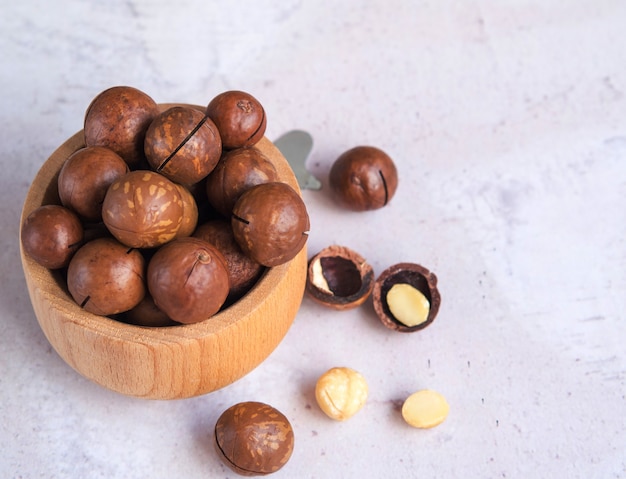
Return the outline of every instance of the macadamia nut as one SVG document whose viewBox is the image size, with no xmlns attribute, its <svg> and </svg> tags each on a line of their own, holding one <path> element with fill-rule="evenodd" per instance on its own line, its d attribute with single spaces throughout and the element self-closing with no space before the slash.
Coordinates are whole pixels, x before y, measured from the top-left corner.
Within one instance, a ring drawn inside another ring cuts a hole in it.
<svg viewBox="0 0 626 479">
<path fill-rule="evenodd" d="M 387 303 L 391 312 L 395 318 L 406 326 L 411 327 L 419 325 L 423 323 L 427 320 L 430 309 L 430 303 L 423 293 L 409 284 L 405 283 L 399 283 L 392 286 L 387 294 Z"/>
<path fill-rule="evenodd" d="M 270 405 L 254 401 L 235 404 L 222 413 L 215 426 L 215 442 L 219 453 L 225 464 L 238 474 L 246 476 L 265 475 L 273 473 L 285 466 L 292 454 L 294 446 L 294 434 L 292 426 L 286 416 L 278 410 Z"/>
<path fill-rule="evenodd" d="M 447 417 L 449 410 L 449 406 L 444 396 L 437 392 L 432 390 L 426 389 L 417 392 L 409 396 L 405 401 L 402 408 L 402 415 L 405 421 L 410 425 L 417 428 L 432 428 L 442 423 Z"/>
<path fill-rule="evenodd" d="M 364 405 L 367 399 L 368 393 L 368 386 L 364 377 L 358 372 L 350 368 L 344 367 L 336 367 L 330 369 L 319 378 L 316 384 L 315 393 L 317 403 L 324 413 L 331 418 L 339 421 L 343 421 L 348 419 L 358 412 Z"/>
</svg>

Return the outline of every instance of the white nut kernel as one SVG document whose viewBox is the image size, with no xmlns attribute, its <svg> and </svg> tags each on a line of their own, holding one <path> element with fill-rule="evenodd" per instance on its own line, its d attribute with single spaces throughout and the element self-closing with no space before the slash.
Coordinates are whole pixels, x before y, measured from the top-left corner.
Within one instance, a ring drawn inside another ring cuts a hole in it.
<svg viewBox="0 0 626 479">
<path fill-rule="evenodd" d="M 410 425 L 417 428 L 432 428 L 442 423 L 447 417 L 449 410 L 449 406 L 444 396 L 437 392 L 432 390 L 421 390 L 409 396 L 404 403 L 402 409 L 402 415 L 405 421 Z"/>
<path fill-rule="evenodd" d="M 329 294 L 333 294 L 329 285 L 323 274 L 323 269 L 321 259 L 317 258 L 312 264 L 312 283 L 319 289 Z"/>
<path fill-rule="evenodd" d="M 396 320 L 409 327 L 417 326 L 427 321 L 430 310 L 430 303 L 424 294 L 410 284 L 402 283 L 397 283 L 391 287 L 386 296 L 386 301 L 390 311 Z"/>
<path fill-rule="evenodd" d="M 368 395 L 368 386 L 366 380 L 361 374 L 354 370 L 346 367 L 336 367 L 330 369 L 319 378 L 316 385 L 315 392 L 317 402 L 322 411 L 331 418 L 340 421 L 347 420 L 359 411 L 365 403 Z"/>
</svg>

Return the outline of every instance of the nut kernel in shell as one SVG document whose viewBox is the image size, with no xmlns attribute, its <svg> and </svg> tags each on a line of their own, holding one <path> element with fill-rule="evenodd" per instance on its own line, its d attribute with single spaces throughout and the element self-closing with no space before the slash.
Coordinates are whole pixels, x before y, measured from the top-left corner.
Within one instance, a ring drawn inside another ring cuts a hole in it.
<svg viewBox="0 0 626 479">
<path fill-rule="evenodd" d="M 279 411 L 273 407 L 263 403 L 250 401 L 233 405 L 221 414 L 215 425 L 215 442 L 218 452 L 225 464 L 239 474 L 248 476 L 272 474 L 282 468 L 288 461 L 292 454 L 294 446 L 294 435 L 292 427 L 288 419 Z"/>
<path fill-rule="evenodd" d="M 361 305 L 369 297 L 374 285 L 374 274 L 372 268 L 361 255 L 344 246 L 332 245 L 322 250 L 310 259 L 308 267 L 306 290 L 313 299 L 322 304 L 338 310 L 350 309 Z"/>
<path fill-rule="evenodd" d="M 388 292 L 386 298 L 390 311 L 395 318 L 406 326 L 410 327 L 417 326 L 425 322 L 428 318 L 430 307 L 429 301 L 423 293 L 409 284 L 403 283 L 397 283 L 392 286 Z"/>
<path fill-rule="evenodd" d="M 316 400 L 320 408 L 329 418 L 342 421 L 349 419 L 363 407 L 367 399 L 368 393 L 368 386 L 364 377 L 358 372 L 350 368 L 344 367 L 336 367 L 330 369 L 319 378 L 316 384 L 315 391 Z"/>
<path fill-rule="evenodd" d="M 413 332 L 423 329 L 432 323 L 437 315 L 441 302 L 441 297 L 437 285 L 437 279 L 436 275 L 423 266 L 413 263 L 399 263 L 388 268 L 379 275 L 375 282 L 372 293 L 373 305 L 376 313 L 383 325 L 390 329 L 401 332 Z M 426 319 L 412 326 L 408 326 L 394 316 L 389 304 L 389 292 L 396 284 L 407 284 L 421 293 L 429 304 L 428 313 Z"/>
<path fill-rule="evenodd" d="M 401 413 L 405 421 L 410 425 L 417 428 L 432 428 L 442 423 L 447 417 L 449 410 L 449 406 L 444 396 L 435 391 L 426 389 L 416 392 L 409 396 L 405 401 L 402 407 Z"/>
</svg>

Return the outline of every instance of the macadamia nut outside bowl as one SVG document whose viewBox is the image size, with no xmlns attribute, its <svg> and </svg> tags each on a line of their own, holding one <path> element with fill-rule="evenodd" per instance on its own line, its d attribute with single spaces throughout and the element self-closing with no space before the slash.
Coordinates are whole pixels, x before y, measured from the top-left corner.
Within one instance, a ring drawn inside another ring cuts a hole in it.
<svg viewBox="0 0 626 479">
<path fill-rule="evenodd" d="M 28 290 L 36 317 L 47 339 L 60 356 L 73 368 L 87 378 L 111 390 L 131 396 L 154 399 L 171 399 L 191 397 L 217 390 L 241 378 L 261 363 L 277 346 L 284 337 L 292 323 L 302 300 L 306 280 L 307 256 L 306 246 L 289 262 L 266 270 L 253 288 L 237 302 L 206 320 L 195 324 L 153 328 L 130 325 L 119 321 L 87 312 L 73 301 L 59 273 L 39 265 L 23 251 L 20 238 L 20 252 Z M 57 177 L 63 163 L 70 154 L 84 146 L 83 131 L 77 133 L 60 146 L 43 165 L 35 177 L 26 197 L 20 223 L 35 209 L 43 204 L 58 204 Z M 256 145 L 274 164 L 281 180 L 299 191 L 296 179 L 287 161 L 266 137 Z M 173 105 L 165 104 L 160 107 L 166 109 Z"/>
</svg>

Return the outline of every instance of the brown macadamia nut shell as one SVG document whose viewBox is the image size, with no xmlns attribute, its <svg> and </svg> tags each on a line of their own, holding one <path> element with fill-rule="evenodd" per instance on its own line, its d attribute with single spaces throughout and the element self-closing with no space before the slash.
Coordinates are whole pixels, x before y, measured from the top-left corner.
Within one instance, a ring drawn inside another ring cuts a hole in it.
<svg viewBox="0 0 626 479">
<path fill-rule="evenodd" d="M 264 475 L 276 472 L 286 464 L 292 455 L 294 446 L 294 434 L 292 426 L 286 416 L 273 407 L 263 403 L 251 401 L 236 404 L 223 412 L 216 422 L 215 431 L 215 442 L 218 452 L 226 465 L 239 474 L 247 476 Z"/>
<path fill-rule="evenodd" d="M 223 154 L 218 164 L 207 178 L 206 185 L 206 194 L 210 204 L 222 215 L 229 217 L 236 201 L 242 193 L 254 186 L 259 184 L 278 181 L 278 176 L 275 166 L 257 148 L 251 147 L 229 150 Z"/>
<path fill-rule="evenodd" d="M 376 147 L 368 146 L 357 146 L 345 152 L 339 156 L 332 166 L 329 175 L 330 187 L 338 203 L 342 206 L 355 211 L 362 211 L 378 209 L 388 204 L 396 192 L 398 181 L 398 175 L 396 167 L 391 158 L 384 152 Z"/>
<path fill-rule="evenodd" d="M 306 242 L 310 225 L 307 211 L 303 201 L 296 191 L 285 183 L 274 182 L 256 185 L 242 194 L 235 205 L 231 222 L 235 239 L 244 252 L 262 265 L 270 267 L 282 264 L 293 258 L 302 248 Z"/>
<path fill-rule="evenodd" d="M 354 308 L 364 303 L 370 295 L 374 286 L 374 274 L 372 266 L 358 253 L 344 246 L 332 245 L 325 248 L 311 258 L 308 263 L 306 290 L 310 297 L 322 305 L 339 310 L 345 310 Z"/>
<path fill-rule="evenodd" d="M 212 245 L 198 238 L 188 237 L 177 239 L 159 248 L 149 261 L 147 275 L 148 289 L 157 307 L 175 321 L 186 324 L 190 324 L 202 321 L 217 313 L 224 303 L 229 291 L 229 280 L 226 262 L 221 253 Z"/>
<path fill-rule="evenodd" d="M 103 91 L 93 99 L 86 112 L 84 122 L 84 137 L 86 146 L 101 146 L 109 148 L 122 157 L 132 168 L 141 163 L 145 157 L 144 152 L 144 138 L 146 130 L 152 121 L 159 113 L 158 106 L 151 97 L 136 88 L 125 86 L 116 86 Z"/>
<path fill-rule="evenodd" d="M 84 236 L 83 226 L 75 213 L 60 205 L 43 205 L 31 212 L 24 222 L 21 229 L 21 240 L 23 248 L 33 259 L 43 266 L 50 269 L 59 269 L 68 265 L 72 257 L 82 244 Z"/>
<path fill-rule="evenodd" d="M 372 294 L 374 309 L 381 322 L 388 328 L 400 332 L 414 332 L 423 329 L 431 324 L 437 315 L 441 302 L 441 296 L 437 287 L 437 278 L 435 274 L 419 264 L 404 262 L 391 266 L 381 273 L 375 282 Z M 400 283 L 406 283 L 423 293 L 430 303 L 429 313 L 426 321 L 416 326 L 408 327 L 397 320 L 391 312 L 386 300 L 386 295 L 393 285 Z"/>
<path fill-rule="evenodd" d="M 175 106 L 162 113 L 152 121 L 145 135 L 144 147 L 147 160 L 151 167 L 171 180 L 178 183 L 189 185 L 196 183 L 204 178 L 214 169 L 220 158 L 222 151 L 221 139 L 217 128 L 214 123 L 201 112 L 194 108 L 182 106 Z"/>
<path fill-rule="evenodd" d="M 184 207 L 177 185 L 158 173 L 146 170 L 137 170 L 129 173 L 113 183 L 108 190 L 103 203 L 102 215 L 105 225 L 118 240 L 129 247 L 142 248 L 148 248 L 165 244 L 176 236 L 182 224 Z"/>
<path fill-rule="evenodd" d="M 97 222 L 102 219 L 102 204 L 109 186 L 130 171 L 127 164 L 118 154 L 107 148 L 94 146 L 81 149 L 68 157 L 59 174 L 58 181 L 58 191 L 62 204 L 76 212 L 84 221 Z"/>
<path fill-rule="evenodd" d="M 112 315 L 126 311 L 134 307 L 141 301 L 145 294 L 145 262 L 141 253 L 135 249 L 130 249 L 113 238 L 100 238 L 87 243 L 79 249 L 70 262 L 67 274 L 67 283 L 70 293 L 75 301 L 87 311 L 100 315 Z"/>
<path fill-rule="evenodd" d="M 250 94 L 241 91 L 234 90 L 221 93 L 211 100 L 206 109 L 206 114 L 215 124 L 218 128 L 224 149 L 232 149 L 255 145 L 263 136 L 266 129 L 266 117 L 264 109 L 260 102 Z"/>
<path fill-rule="evenodd" d="M 245 254 L 241 249 L 235 240 L 230 221 L 223 219 L 219 219 L 209 221 L 199 226 L 194 233 L 193 236 L 204 240 L 214 245 L 224 256 L 228 269 L 229 275 L 230 291 L 227 299 L 227 303 L 231 303 L 238 299 L 254 285 L 264 270 L 263 266 Z"/>
<path fill-rule="evenodd" d="M 181 184 L 175 184 L 178 190 L 182 203 L 182 213 L 181 224 L 176 234 L 176 238 L 191 236 L 195 230 L 197 226 L 199 215 L 199 210 L 195 199 L 191 191 Z"/>
</svg>

